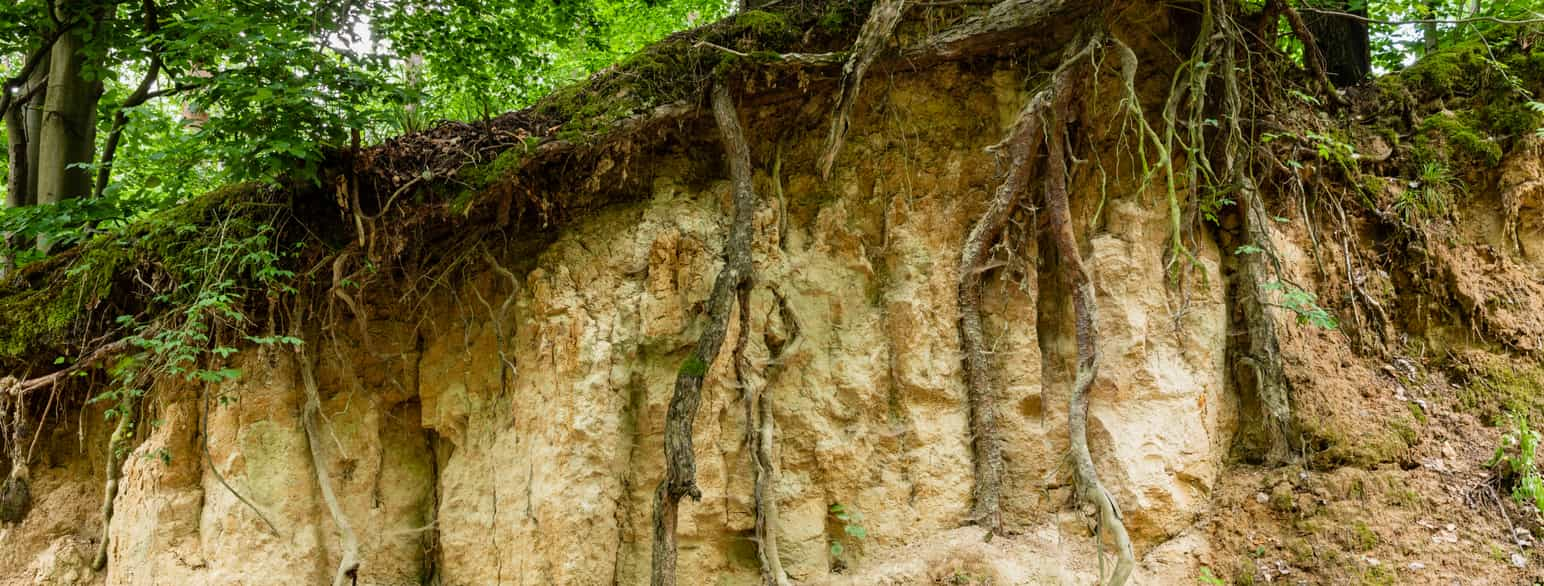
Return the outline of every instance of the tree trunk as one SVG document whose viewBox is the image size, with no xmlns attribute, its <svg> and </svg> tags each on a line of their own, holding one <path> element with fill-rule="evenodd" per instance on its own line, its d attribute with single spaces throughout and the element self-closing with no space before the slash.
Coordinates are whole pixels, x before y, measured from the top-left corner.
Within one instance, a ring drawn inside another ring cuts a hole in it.
<svg viewBox="0 0 1544 586">
<path fill-rule="evenodd" d="M 8 141 L 9 171 L 4 206 L 8 208 L 21 207 L 25 205 L 25 196 L 27 188 L 27 146 L 25 124 L 23 120 L 23 107 L 19 106 L 4 113 L 4 120 Z"/>
<path fill-rule="evenodd" d="M 1349 17 L 1305 11 L 1305 21 L 1314 38 L 1314 42 L 1324 57 L 1329 80 L 1337 87 L 1347 87 L 1360 82 L 1371 73 L 1370 47 L 1368 27 L 1365 21 Z M 1365 2 L 1362 6 L 1352 9 L 1349 0 L 1325 0 L 1314 4 L 1326 9 L 1366 17 Z"/>
<path fill-rule="evenodd" d="M 45 58 L 34 71 L 23 88 L 23 93 L 32 93 L 35 89 L 36 93 L 29 101 L 16 106 L 21 112 L 26 139 L 25 165 L 27 169 L 22 205 L 28 206 L 37 204 L 38 162 L 40 153 L 43 107 L 47 94 L 46 87 L 48 72 L 50 68 L 49 59 Z"/>
<path fill-rule="evenodd" d="M 1423 11 L 1421 18 L 1429 21 L 1421 24 L 1421 28 L 1423 41 L 1423 55 L 1428 55 L 1434 52 L 1439 48 L 1438 29 L 1437 24 L 1432 20 L 1438 18 L 1437 3 L 1435 0 L 1428 0 L 1423 6 Z"/>
<path fill-rule="evenodd" d="M 35 170 L 37 180 L 36 201 L 40 204 L 57 203 L 67 198 L 81 197 L 89 194 L 92 186 L 90 170 L 71 166 L 91 162 L 94 154 L 96 104 L 102 90 L 101 82 L 84 79 L 81 74 L 87 64 L 83 49 L 85 45 L 83 35 L 73 31 L 59 38 L 52 49 L 50 72 L 43 112 Z"/>
</svg>

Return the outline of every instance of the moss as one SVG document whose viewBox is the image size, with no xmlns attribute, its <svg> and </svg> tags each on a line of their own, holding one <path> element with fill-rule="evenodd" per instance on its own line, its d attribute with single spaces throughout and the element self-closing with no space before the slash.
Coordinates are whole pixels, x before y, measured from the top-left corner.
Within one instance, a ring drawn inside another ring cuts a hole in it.
<svg viewBox="0 0 1544 586">
<path fill-rule="evenodd" d="M 1344 466 L 1371 469 L 1381 464 L 1399 461 L 1407 455 L 1416 435 L 1409 421 L 1397 418 L 1386 418 L 1354 424 L 1342 421 L 1306 419 L 1300 421 L 1302 431 L 1310 440 L 1315 449 L 1311 456 L 1312 466 L 1323 469 Z"/>
<path fill-rule="evenodd" d="M 245 217 L 263 206 L 257 184 L 233 184 L 135 221 L 120 231 L 103 234 L 81 245 L 77 250 L 51 257 L 20 269 L 21 274 L 30 274 L 30 284 L 14 289 L 0 289 L 0 360 L 41 359 L 38 355 L 80 339 L 91 319 L 97 327 L 111 323 L 115 315 L 98 315 L 102 307 L 116 294 L 115 285 L 129 278 L 128 273 L 144 259 L 155 259 L 155 270 L 173 272 L 173 282 L 184 282 L 188 272 L 199 270 L 203 243 L 212 233 L 204 228 L 222 218 L 231 220 L 223 232 L 227 236 L 243 233 L 255 224 Z M 139 300 L 140 304 L 153 303 L 153 299 Z"/>
<path fill-rule="evenodd" d="M 1461 410 L 1475 414 L 1491 424 L 1498 422 L 1509 412 L 1527 414 L 1531 417 L 1544 413 L 1544 393 L 1539 392 L 1544 386 L 1544 368 L 1534 363 L 1516 363 L 1497 356 L 1484 355 L 1471 359 L 1459 369 L 1468 378 L 1458 393 L 1458 403 Z"/>
<path fill-rule="evenodd" d="M 1365 552 L 1370 551 L 1378 546 L 1380 541 L 1379 536 L 1363 521 L 1357 520 L 1352 527 L 1352 545 L 1360 551 Z"/>
<path fill-rule="evenodd" d="M 501 180 L 506 179 L 508 175 L 518 171 L 524 162 L 529 145 L 525 148 L 519 147 L 510 148 L 504 151 L 491 161 L 485 163 L 464 168 L 459 173 L 470 187 L 472 191 L 483 189 Z M 458 201 L 463 195 L 458 194 Z M 459 209 L 453 203 L 452 207 Z"/>
<path fill-rule="evenodd" d="M 760 10 L 752 10 L 741 13 L 732 20 L 733 27 L 739 30 L 742 34 L 746 33 L 754 35 L 762 40 L 769 41 L 787 40 L 798 35 L 798 30 L 792 26 L 787 18 L 781 14 Z"/>
<path fill-rule="evenodd" d="M 1440 95 L 1469 94 L 1484 88 L 1488 78 L 1494 75 L 1493 69 L 1487 61 L 1485 46 L 1476 40 L 1457 44 L 1427 55 L 1400 73 L 1400 77 L 1411 85 L 1428 92 Z"/>
<path fill-rule="evenodd" d="M 1369 566 L 1363 572 L 1360 581 L 1361 586 L 1391 586 L 1397 583 L 1396 576 L 1392 571 L 1380 566 Z"/>
<path fill-rule="evenodd" d="M 680 365 L 679 374 L 686 376 L 693 376 L 700 377 L 705 375 L 709 365 L 693 353 Z"/>
<path fill-rule="evenodd" d="M 1502 156 L 1502 146 L 1481 130 L 1472 112 L 1451 115 L 1441 114 L 1426 117 L 1421 126 L 1422 135 L 1416 139 L 1416 155 L 1423 160 L 1436 160 L 1456 158 L 1493 167 L 1499 164 Z"/>
</svg>

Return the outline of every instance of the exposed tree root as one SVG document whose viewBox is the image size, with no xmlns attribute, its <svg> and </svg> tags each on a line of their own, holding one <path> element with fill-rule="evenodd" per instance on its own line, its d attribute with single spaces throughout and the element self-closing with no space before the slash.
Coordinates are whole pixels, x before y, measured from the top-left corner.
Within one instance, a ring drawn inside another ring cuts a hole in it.
<svg viewBox="0 0 1544 586">
<path fill-rule="evenodd" d="M 14 387 L 17 383 L 13 378 L 0 379 L 0 441 L 4 441 L 8 447 L 7 457 L 10 467 L 6 477 L 0 484 L 0 522 L 11 523 L 22 521 L 30 509 L 30 477 L 28 465 L 28 452 L 22 448 L 29 424 L 24 395 L 10 393 L 6 387 Z"/>
<path fill-rule="evenodd" d="M 1115 567 L 1106 583 L 1115 586 L 1124 585 L 1134 566 L 1132 545 L 1115 501 L 1099 480 L 1090 453 L 1087 436 L 1089 391 L 1097 375 L 1100 361 L 1097 307 L 1091 275 L 1081 256 L 1073 229 L 1067 187 L 1067 131 L 1075 116 L 1074 101 L 1079 93 L 1073 83 L 1078 75 L 1058 75 L 1052 87 L 1053 92 L 1049 115 L 1051 121 L 1045 133 L 1047 155 L 1044 181 L 1048 236 L 1060 259 L 1058 278 L 1071 293 L 1075 320 L 1077 365 L 1069 402 L 1069 430 L 1072 465 L 1080 501 L 1097 512 L 1097 525 L 1101 536 L 1107 531 L 1115 543 L 1117 559 Z M 1097 36 L 1085 51 L 1073 57 L 1073 61 L 1084 61 L 1084 53 L 1101 43 Z M 1070 63 L 1061 67 L 1064 72 L 1076 64 Z"/>
<path fill-rule="evenodd" d="M 203 407 L 202 419 L 200 421 L 201 428 L 200 439 L 205 464 L 211 473 L 222 486 L 256 515 L 265 525 L 274 537 L 279 537 L 280 533 L 274 523 L 252 502 L 235 489 L 220 471 L 213 461 L 209 446 L 209 434 L 208 430 L 209 414 L 209 395 L 207 388 L 202 397 Z"/>
<path fill-rule="evenodd" d="M 1275 322 L 1269 312 L 1267 284 L 1273 275 L 1279 274 L 1278 257 L 1268 230 L 1270 219 L 1254 183 L 1246 174 L 1245 163 L 1239 160 L 1246 144 L 1240 122 L 1243 111 L 1243 100 L 1237 77 L 1237 47 L 1243 40 L 1224 11 L 1223 30 L 1234 34 L 1224 34 L 1221 60 L 1224 95 L 1222 107 L 1227 126 L 1221 138 L 1221 162 L 1225 176 L 1238 191 L 1238 203 L 1244 243 L 1256 247 L 1259 253 L 1233 255 L 1238 265 L 1237 287 L 1243 291 L 1235 296 L 1240 306 L 1247 343 L 1243 360 L 1250 380 L 1243 381 L 1246 387 L 1251 388 L 1261 405 L 1267 439 L 1266 458 L 1271 463 L 1285 462 L 1290 452 L 1290 432 L 1292 420 L 1288 380 L 1283 370 Z"/>
<path fill-rule="evenodd" d="M 122 471 L 122 464 L 128 452 L 127 445 L 135 433 L 138 414 L 138 397 L 125 391 L 117 409 L 118 422 L 109 440 L 106 464 L 106 479 L 102 509 L 102 530 L 98 548 L 91 566 L 93 570 L 99 571 L 106 567 L 108 557 L 110 524 L 114 514 L 114 502 L 117 494 Z"/>
<path fill-rule="evenodd" d="M 673 586 L 676 582 L 676 527 L 679 502 L 685 495 L 699 500 L 702 494 L 696 485 L 692 435 L 693 422 L 701 400 L 701 386 L 723 343 L 737 292 L 748 289 L 754 268 L 751 259 L 752 225 L 756 203 L 748 148 L 733 99 L 723 83 L 715 83 L 712 92 L 713 111 L 729 161 L 733 188 L 734 212 L 725 249 L 725 263 L 715 280 L 708 304 L 707 324 L 696 346 L 679 371 L 667 413 L 664 440 L 666 473 L 656 492 L 650 583 L 655 586 Z"/>
<path fill-rule="evenodd" d="M 775 497 L 769 494 L 775 484 L 774 468 L 771 450 L 775 440 L 770 398 L 765 392 L 770 383 L 772 364 L 767 367 L 768 372 L 759 384 L 748 378 L 754 366 L 744 352 L 749 342 L 750 324 L 749 289 L 742 289 L 737 296 L 740 320 L 737 342 L 734 353 L 734 367 L 737 381 L 742 391 L 742 399 L 746 412 L 746 430 L 745 445 L 749 448 L 753 485 L 756 544 L 762 581 L 765 586 L 789 586 L 790 583 L 779 558 L 777 541 L 778 509 Z M 775 363 L 779 357 L 769 343 L 769 351 L 774 351 L 770 362 Z"/>
<path fill-rule="evenodd" d="M 358 539 L 336 496 L 323 452 L 323 445 L 319 423 L 321 403 L 319 389 L 312 361 L 308 357 L 303 345 L 295 345 L 292 356 L 301 375 L 306 397 L 302 412 L 302 420 L 314 469 L 323 500 L 340 534 L 340 559 L 332 584 L 338 586 L 355 582 L 360 565 Z M 304 323 L 303 311 L 297 310 L 294 316 L 295 324 Z"/>
<path fill-rule="evenodd" d="M 867 19 L 861 27 L 850 56 L 843 67 L 838 93 L 838 101 L 834 110 L 826 143 L 819 164 L 822 177 L 828 177 L 845 140 L 853 107 L 860 92 L 861 84 L 868 69 L 875 61 L 890 38 L 901 17 L 905 0 L 878 0 L 873 6 Z"/>
<path fill-rule="evenodd" d="M 1022 109 L 1003 141 L 990 149 L 1006 153 L 1008 160 L 1008 172 L 965 240 L 959 267 L 958 303 L 960 310 L 959 326 L 970 415 L 975 481 L 972 520 L 995 534 L 1001 531 L 1000 493 L 1003 464 L 999 435 L 996 429 L 995 370 L 987 357 L 988 350 L 983 331 L 980 307 L 985 266 L 990 250 L 1006 226 L 1013 210 L 1018 206 L 1030 178 L 1032 161 L 1038 153 L 1042 138 L 1042 117 L 1049 105 L 1051 89 L 1037 93 Z M 1068 73 L 1058 72 L 1058 77 Z"/>
</svg>

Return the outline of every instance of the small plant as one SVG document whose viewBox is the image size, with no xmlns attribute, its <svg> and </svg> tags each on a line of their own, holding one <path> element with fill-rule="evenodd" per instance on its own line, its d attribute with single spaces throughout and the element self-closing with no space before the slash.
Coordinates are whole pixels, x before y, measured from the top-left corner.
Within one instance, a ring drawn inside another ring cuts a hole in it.
<svg viewBox="0 0 1544 586">
<path fill-rule="evenodd" d="M 1273 281 L 1263 286 L 1266 291 L 1277 291 L 1281 293 L 1282 303 L 1269 305 L 1284 308 L 1294 312 L 1300 325 L 1310 325 L 1326 330 L 1334 330 L 1338 328 L 1338 320 L 1324 308 L 1317 303 L 1317 298 L 1315 294 L 1303 290 L 1297 286 L 1277 281 Z"/>
<path fill-rule="evenodd" d="M 1394 208 L 1405 222 L 1411 222 L 1419 218 L 1432 218 L 1449 214 L 1451 195 L 1464 191 L 1463 182 L 1456 178 L 1447 165 L 1440 161 L 1430 160 L 1422 164 L 1418 180 L 1411 188 L 1403 192 L 1394 203 Z"/>
<path fill-rule="evenodd" d="M 1487 463 L 1487 467 L 1493 468 L 1504 465 L 1502 473 L 1508 475 L 1513 480 L 1512 489 L 1512 498 L 1520 504 L 1531 504 L 1537 508 L 1544 509 L 1544 478 L 1540 474 L 1535 461 L 1537 450 L 1541 437 L 1539 432 L 1532 430 L 1526 414 L 1513 412 L 1510 416 L 1513 426 L 1502 438 L 1493 456 Z"/>
<path fill-rule="evenodd" d="M 842 528 L 842 534 L 830 541 L 830 552 L 833 558 L 843 565 L 846 565 L 844 556 L 850 544 L 854 541 L 861 541 L 867 538 L 867 531 L 861 524 L 863 517 L 861 513 L 841 503 L 834 503 L 829 506 L 829 513 Z"/>
<path fill-rule="evenodd" d="M 1199 582 L 1208 586 L 1226 586 L 1226 581 L 1216 576 L 1210 567 L 1206 566 L 1202 566 L 1200 570 L 1201 575 L 1199 578 Z"/>
<path fill-rule="evenodd" d="M 1544 114 L 1544 102 L 1529 100 L 1526 105 L 1531 110 L 1536 113 Z M 1535 137 L 1544 138 L 1544 127 L 1539 127 L 1535 129 Z"/>
</svg>

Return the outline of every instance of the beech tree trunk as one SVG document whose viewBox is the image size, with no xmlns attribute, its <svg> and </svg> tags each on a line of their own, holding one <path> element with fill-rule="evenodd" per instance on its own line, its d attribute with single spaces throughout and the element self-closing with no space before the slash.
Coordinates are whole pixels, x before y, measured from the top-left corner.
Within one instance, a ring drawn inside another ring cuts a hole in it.
<svg viewBox="0 0 1544 586">
<path fill-rule="evenodd" d="M 37 178 L 36 201 L 40 204 L 57 203 L 67 198 L 81 197 L 91 193 L 92 176 L 89 170 L 75 165 L 92 162 L 95 148 L 96 105 L 102 90 L 101 82 L 84 79 L 82 74 L 87 64 L 83 49 L 85 45 L 82 31 L 71 31 L 58 39 L 52 49 L 46 97 L 43 102 L 43 112 L 35 172 Z"/>
<path fill-rule="evenodd" d="M 37 92 L 30 100 L 17 106 L 21 112 L 26 139 L 26 155 L 23 163 L 27 169 L 25 188 L 23 192 L 24 205 L 33 205 L 37 204 L 38 162 L 41 143 L 40 139 L 43 119 L 43 109 L 47 94 L 47 78 L 50 67 L 50 59 L 44 59 L 34 71 L 23 89 L 23 93 Z"/>
<path fill-rule="evenodd" d="M 27 184 L 27 145 L 25 127 L 21 106 L 4 113 L 4 120 L 8 142 L 7 147 L 9 167 L 4 204 L 7 208 L 26 206 L 25 199 Z"/>
<path fill-rule="evenodd" d="M 27 98 L 20 103 L 14 103 L 3 116 L 8 136 L 8 181 L 4 206 L 9 207 L 29 206 L 36 204 L 36 158 L 38 151 L 38 136 L 42 122 L 41 109 L 45 93 L 41 87 L 46 81 L 48 69 L 48 57 L 44 56 L 26 79 L 13 90 L 18 98 Z"/>
<path fill-rule="evenodd" d="M 1363 81 L 1371 72 L 1370 42 L 1367 22 L 1358 19 L 1342 16 L 1312 12 L 1306 12 L 1304 19 L 1314 38 L 1314 42 L 1324 57 L 1328 78 L 1337 87 L 1347 87 Z M 1359 2 L 1360 6 L 1353 8 L 1349 0 L 1322 0 L 1311 4 L 1328 10 L 1348 13 L 1366 17 L 1365 2 Z"/>
</svg>

